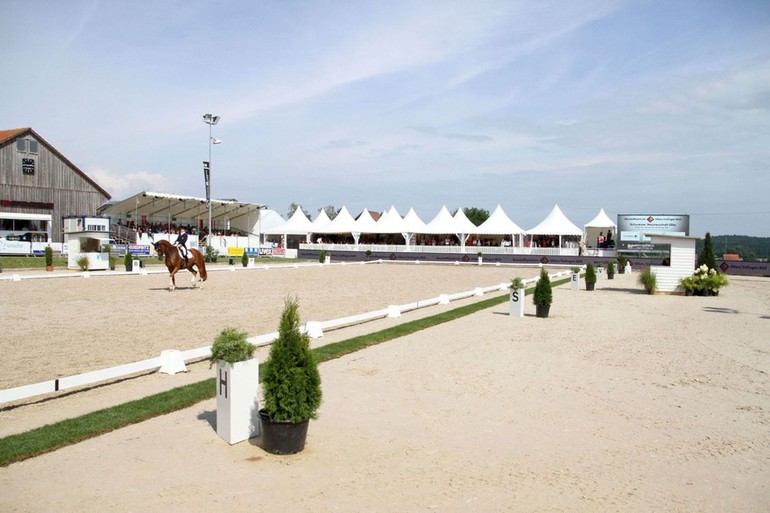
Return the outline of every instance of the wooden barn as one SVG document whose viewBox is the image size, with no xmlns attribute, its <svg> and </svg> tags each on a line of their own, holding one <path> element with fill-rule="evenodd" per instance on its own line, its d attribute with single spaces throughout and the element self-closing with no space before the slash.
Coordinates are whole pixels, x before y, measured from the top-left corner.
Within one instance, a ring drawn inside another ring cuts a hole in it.
<svg viewBox="0 0 770 513">
<path fill-rule="evenodd" d="M 66 216 L 95 216 L 98 207 L 109 200 L 111 196 L 101 187 L 32 129 L 28 127 L 0 131 L 0 213 L 51 214 L 51 236 L 53 242 L 63 242 L 62 218 Z"/>
</svg>

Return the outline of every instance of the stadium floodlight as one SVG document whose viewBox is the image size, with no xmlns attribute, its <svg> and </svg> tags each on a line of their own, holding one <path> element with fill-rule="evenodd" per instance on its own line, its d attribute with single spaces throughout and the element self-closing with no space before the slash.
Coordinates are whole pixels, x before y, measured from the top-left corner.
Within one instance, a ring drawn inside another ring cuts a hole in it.
<svg viewBox="0 0 770 513">
<path fill-rule="evenodd" d="M 203 122 L 209 125 L 209 158 L 205 165 L 206 196 L 208 207 L 208 227 L 207 246 L 211 244 L 213 231 L 212 222 L 212 209 L 210 191 L 211 182 L 210 178 L 212 158 L 211 157 L 211 148 L 212 144 L 220 144 L 221 141 L 212 137 L 212 126 L 217 124 L 220 118 L 220 116 L 207 113 L 203 115 Z"/>
</svg>

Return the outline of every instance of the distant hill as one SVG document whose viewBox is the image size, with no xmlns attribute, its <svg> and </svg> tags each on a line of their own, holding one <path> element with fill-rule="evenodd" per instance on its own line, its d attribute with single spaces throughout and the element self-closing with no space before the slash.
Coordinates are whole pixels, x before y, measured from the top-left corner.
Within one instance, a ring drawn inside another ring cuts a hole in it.
<svg viewBox="0 0 770 513">
<path fill-rule="evenodd" d="M 712 239 L 715 255 L 719 260 L 724 253 L 733 254 L 738 254 L 745 261 L 768 261 L 770 258 L 770 237 L 756 237 L 740 235 L 712 235 Z M 696 245 L 696 252 L 699 252 L 703 246 L 704 240 L 699 240 Z"/>
</svg>

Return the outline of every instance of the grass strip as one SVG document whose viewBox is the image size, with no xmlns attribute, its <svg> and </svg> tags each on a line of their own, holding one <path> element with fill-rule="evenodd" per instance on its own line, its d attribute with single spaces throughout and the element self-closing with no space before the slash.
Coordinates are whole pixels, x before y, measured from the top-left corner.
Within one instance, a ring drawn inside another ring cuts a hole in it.
<svg viewBox="0 0 770 513">
<path fill-rule="evenodd" d="M 172 389 L 156 394 L 73 418 L 46 425 L 29 431 L 0 438 L 0 466 L 5 466 L 74 444 L 123 427 L 186 408 L 204 400 L 214 397 L 216 392 L 214 378 L 205 380 Z M 315 348 L 314 353 L 319 362 L 335 359 L 362 349 L 448 322 L 506 302 L 508 298 L 507 294 L 477 302 L 379 331 Z M 568 278 L 554 282 L 553 287 L 570 282 Z M 525 292 L 531 295 L 533 287 Z"/>
</svg>

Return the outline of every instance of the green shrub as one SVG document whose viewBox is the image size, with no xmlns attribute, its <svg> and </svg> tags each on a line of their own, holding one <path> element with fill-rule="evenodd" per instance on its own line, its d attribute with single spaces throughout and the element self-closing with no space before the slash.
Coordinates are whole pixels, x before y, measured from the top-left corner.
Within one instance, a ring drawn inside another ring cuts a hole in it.
<svg viewBox="0 0 770 513">
<path fill-rule="evenodd" d="M 132 256 L 130 252 L 127 248 L 124 257 L 124 264 L 127 270 L 130 270 L 132 267 Z"/>
<path fill-rule="evenodd" d="M 278 338 L 272 344 L 268 358 L 265 362 L 262 372 L 262 383 L 264 399 L 264 409 L 271 420 L 297 423 L 317 417 L 322 398 L 321 381 L 316 359 L 309 347 L 309 336 L 300 332 L 299 304 L 296 298 L 288 297 L 285 301 L 285 306 L 281 316 Z"/>
<path fill-rule="evenodd" d="M 612 260 L 611 260 L 607 262 L 607 270 L 608 274 L 614 274 L 615 272 L 615 262 Z"/>
<path fill-rule="evenodd" d="M 620 274 L 624 274 L 627 261 L 626 257 L 622 255 L 618 255 L 617 259 L 618 267 L 618 271 Z"/>
<path fill-rule="evenodd" d="M 588 262 L 590 263 L 587 263 L 586 268 L 585 279 L 586 283 L 590 283 L 595 284 L 597 280 L 597 275 L 594 267 L 592 263 Z"/>
<path fill-rule="evenodd" d="M 81 256 L 77 258 L 76 263 L 78 267 L 79 267 L 81 271 L 86 271 L 88 267 L 88 257 L 85 255 L 81 255 Z"/>
<path fill-rule="evenodd" d="M 248 265 L 248 262 L 249 258 L 245 250 L 241 258 L 241 262 L 244 267 Z"/>
<path fill-rule="evenodd" d="M 544 267 L 541 270 L 539 279 L 535 287 L 533 295 L 533 301 L 536 306 L 550 306 L 552 303 L 552 288 L 549 275 Z"/>
<path fill-rule="evenodd" d="M 525 286 L 524 281 L 519 276 L 512 278 L 510 288 L 514 290 L 525 288 Z"/>
<path fill-rule="evenodd" d="M 210 366 L 217 361 L 224 361 L 231 364 L 237 362 L 248 360 L 252 358 L 256 347 L 247 341 L 247 333 L 233 328 L 225 328 L 216 338 L 211 347 Z"/>
<path fill-rule="evenodd" d="M 645 291 L 649 294 L 654 294 L 656 290 L 657 285 L 656 276 L 648 266 L 640 272 L 638 279 L 638 283 L 644 287 Z"/>
<path fill-rule="evenodd" d="M 321 250 L 319 254 L 319 262 L 321 263 L 325 263 L 325 260 L 327 256 L 327 252 L 325 250 Z"/>
<path fill-rule="evenodd" d="M 53 264 L 53 252 L 51 247 L 46 245 L 45 250 L 45 262 L 47 267 L 51 267 Z"/>
</svg>

